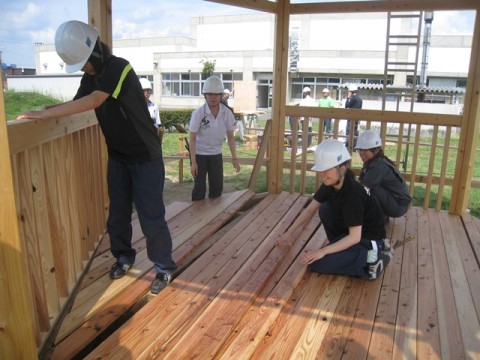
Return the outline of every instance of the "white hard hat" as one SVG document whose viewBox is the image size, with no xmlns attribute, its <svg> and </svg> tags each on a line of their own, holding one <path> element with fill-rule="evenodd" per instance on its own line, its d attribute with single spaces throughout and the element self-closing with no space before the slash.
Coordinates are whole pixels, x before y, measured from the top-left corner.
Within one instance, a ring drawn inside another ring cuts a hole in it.
<svg viewBox="0 0 480 360">
<path fill-rule="evenodd" d="M 309 92 L 311 92 L 311 89 L 308 87 L 304 87 L 302 93 Z"/>
<path fill-rule="evenodd" d="M 351 156 L 345 146 L 341 141 L 334 139 L 327 139 L 320 144 L 316 147 L 314 165 L 311 170 L 319 172 L 327 170 L 342 164 L 347 161 L 351 160 Z"/>
<path fill-rule="evenodd" d="M 140 82 L 143 90 L 148 89 L 152 90 L 152 88 L 151 84 L 149 80 L 145 78 L 140 78 Z"/>
<path fill-rule="evenodd" d="M 81 70 L 91 55 L 95 46 L 97 40 L 99 36 L 98 31 L 94 28 L 82 22 L 73 20 L 65 22 L 57 29 L 55 37 L 55 47 L 57 53 L 66 65 L 66 73 L 72 73 Z"/>
<path fill-rule="evenodd" d="M 348 86 L 348 90 L 352 92 L 357 91 L 358 89 L 357 85 L 353 84 L 352 84 Z"/>
<path fill-rule="evenodd" d="M 322 92 L 325 93 L 329 93 L 329 89 L 328 88 L 324 88 Z"/>
<path fill-rule="evenodd" d="M 202 92 L 204 94 L 210 93 L 215 94 L 222 94 L 224 89 L 224 87 L 222 81 L 219 77 L 215 76 L 209 76 L 211 77 L 207 78 L 204 84 Z"/>
<path fill-rule="evenodd" d="M 223 92 L 225 94 L 230 94 L 230 90 L 228 89 L 224 89 Z"/>
<path fill-rule="evenodd" d="M 355 149 L 370 149 L 380 147 L 382 146 L 382 142 L 380 137 L 378 133 L 373 130 L 365 130 L 359 135 Z"/>
</svg>

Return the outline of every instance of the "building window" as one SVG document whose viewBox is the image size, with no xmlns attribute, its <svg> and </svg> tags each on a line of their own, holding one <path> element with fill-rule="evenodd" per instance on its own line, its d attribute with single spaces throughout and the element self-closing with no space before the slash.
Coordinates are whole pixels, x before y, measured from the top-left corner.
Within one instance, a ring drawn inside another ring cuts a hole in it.
<svg viewBox="0 0 480 360">
<path fill-rule="evenodd" d="M 162 74 L 162 96 L 186 96 L 190 97 L 195 96 L 202 96 L 201 90 L 203 86 L 204 80 L 201 79 L 201 73 L 186 72 L 188 73 L 166 73 Z M 243 79 L 243 74 L 241 73 L 227 72 L 229 73 L 215 73 L 214 75 L 219 77 L 222 79 L 224 87 L 232 91 L 234 86 L 234 81 Z"/>
</svg>

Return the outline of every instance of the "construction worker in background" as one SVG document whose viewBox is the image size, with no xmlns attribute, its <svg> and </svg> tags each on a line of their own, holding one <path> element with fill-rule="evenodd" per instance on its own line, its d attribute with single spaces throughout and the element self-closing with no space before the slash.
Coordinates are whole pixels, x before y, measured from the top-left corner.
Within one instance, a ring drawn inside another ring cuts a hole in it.
<svg viewBox="0 0 480 360">
<path fill-rule="evenodd" d="M 80 21 L 67 21 L 57 29 L 55 40 L 56 52 L 64 62 L 68 73 L 80 71 L 84 72 L 76 95 L 73 100 L 39 111 L 30 111 L 19 115 L 17 119 L 46 119 L 66 116 L 94 109 L 99 123 L 105 137 L 108 153 L 107 176 L 108 193 L 110 202 L 107 229 L 109 234 L 111 251 L 116 260 L 109 273 L 111 279 L 119 279 L 125 276 L 135 262 L 136 251 L 132 244 L 132 202 L 135 203 L 142 230 L 146 238 L 147 257 L 153 262 L 156 275 L 151 284 L 151 292 L 156 295 L 171 282 L 173 272 L 178 268 L 172 258 L 172 239 L 165 217 L 165 208 L 163 200 L 165 173 L 161 144 L 147 108 L 139 78 L 128 61 L 112 55 L 108 46 L 102 42 L 96 29 Z"/>
<path fill-rule="evenodd" d="M 356 181 L 352 172 L 348 166 L 351 156 L 341 141 L 334 139 L 327 139 L 316 147 L 313 170 L 319 173 L 324 181 L 313 197 L 310 203 L 284 234 L 277 239 L 277 244 L 281 246 L 290 245 L 291 241 L 300 234 L 305 226 L 317 212 L 325 231 L 328 241 L 320 249 L 307 252 L 301 258 L 302 262 L 308 265 L 309 270 L 320 273 L 347 275 L 373 280 L 378 278 L 385 268 L 393 255 L 393 251 L 389 241 L 386 237 L 386 230 L 381 216 L 382 212 L 375 198 L 369 195 L 361 184 Z"/>
<path fill-rule="evenodd" d="M 318 106 L 322 108 L 333 108 L 334 104 L 333 100 L 330 96 L 330 92 L 328 88 L 324 88 L 322 92 L 323 96 L 320 98 Z M 325 132 L 329 135 L 333 133 L 331 125 L 333 119 L 329 118 L 325 118 L 324 120 Z"/>
<path fill-rule="evenodd" d="M 346 98 L 345 108 L 362 109 L 363 101 L 361 97 L 357 94 L 358 90 L 357 85 L 352 84 L 348 86 L 347 100 Z M 358 130 L 359 122 L 357 119 L 354 123 L 354 139 L 353 148 L 355 148 L 358 135 Z M 347 120 L 346 131 L 346 147 L 349 148 L 349 142 L 350 128 L 351 128 L 350 124 L 350 120 Z"/>
<path fill-rule="evenodd" d="M 191 173 L 194 178 L 194 187 L 192 191 L 192 201 L 203 200 L 205 197 L 207 189 L 206 180 L 208 175 L 208 197 L 213 198 L 220 197 L 223 190 L 223 165 L 222 146 L 226 135 L 232 158 L 232 164 L 236 171 L 240 172 L 240 166 L 237 158 L 234 131 L 236 128 L 234 116 L 230 109 L 221 102 L 223 90 L 223 83 L 219 77 L 215 76 L 211 76 L 205 80 L 202 92 L 206 101 L 204 104 L 192 112 L 189 129 L 190 136 Z"/>
<path fill-rule="evenodd" d="M 384 153 L 381 147 L 382 143 L 381 139 L 378 133 L 373 130 L 365 130 L 358 137 L 356 148 L 363 163 L 363 167 L 359 176 L 359 181 L 372 195 L 376 197 L 384 213 L 384 222 L 387 223 L 390 217 L 399 217 L 404 215 L 407 211 L 412 201 L 405 181 L 402 175 L 395 165 Z"/>
<path fill-rule="evenodd" d="M 308 135 L 307 137 L 308 141 L 307 140 L 308 147 L 310 147 L 312 142 L 312 120 L 310 117 L 306 118 L 302 117 L 298 119 L 301 121 L 302 127 L 302 136 L 306 133 L 305 128 L 306 127 L 307 127 Z M 302 106 L 316 106 L 316 103 L 314 99 L 310 96 L 312 90 L 308 87 L 304 87 L 302 91 L 302 100 L 301 100 L 299 105 Z"/>
<path fill-rule="evenodd" d="M 144 94 L 147 104 L 151 119 L 158 132 L 160 138 L 160 142 L 162 142 L 163 134 L 163 127 L 161 123 L 160 115 L 159 110 L 157 104 L 150 100 L 152 93 L 152 88 L 151 84 L 149 80 L 145 78 L 140 78 L 140 83 L 141 83 Z"/>
</svg>

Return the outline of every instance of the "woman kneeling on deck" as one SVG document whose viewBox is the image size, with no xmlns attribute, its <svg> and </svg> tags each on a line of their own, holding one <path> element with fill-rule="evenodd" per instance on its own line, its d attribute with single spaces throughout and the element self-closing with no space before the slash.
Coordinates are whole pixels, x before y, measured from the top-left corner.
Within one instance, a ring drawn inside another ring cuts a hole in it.
<svg viewBox="0 0 480 360">
<path fill-rule="evenodd" d="M 363 163 L 363 167 L 359 177 L 359 181 L 378 201 L 384 214 L 384 222 L 388 223 L 389 217 L 401 217 L 406 213 L 412 201 L 407 188 L 406 183 L 402 175 L 395 165 L 389 158 L 385 156 L 381 147 L 382 143 L 380 136 L 374 130 L 365 130 L 358 137 L 356 148 Z"/>
<path fill-rule="evenodd" d="M 318 250 L 305 253 L 301 259 L 311 271 L 322 273 L 348 275 L 375 280 L 384 270 L 393 254 L 392 249 L 386 236 L 386 232 L 382 218 L 382 212 L 376 200 L 368 194 L 363 186 L 357 182 L 348 166 L 351 156 L 342 142 L 330 138 L 318 145 L 315 154 L 315 164 L 312 170 L 317 171 L 323 179 L 323 183 L 314 195 L 313 200 L 282 237 L 278 241 L 279 245 L 289 243 L 296 231 L 302 228 L 317 211 L 325 230 L 329 242 Z"/>
</svg>

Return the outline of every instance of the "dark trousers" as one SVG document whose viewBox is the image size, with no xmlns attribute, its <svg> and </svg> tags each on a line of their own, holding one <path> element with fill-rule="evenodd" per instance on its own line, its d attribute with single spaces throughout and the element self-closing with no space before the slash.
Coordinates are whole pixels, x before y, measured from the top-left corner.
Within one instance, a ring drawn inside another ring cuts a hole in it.
<svg viewBox="0 0 480 360">
<path fill-rule="evenodd" d="M 330 118 L 325 118 L 324 120 L 325 132 L 329 133 L 332 132 L 332 125 L 331 127 L 332 119 Z"/>
<path fill-rule="evenodd" d="M 349 275 L 362 278 L 368 278 L 367 257 L 368 251 L 373 249 L 371 241 L 367 239 L 361 239 L 360 242 L 342 251 L 328 255 L 308 265 L 309 270 L 320 273 L 332 274 Z M 319 216 L 324 227 L 329 243 L 334 243 L 349 234 L 338 226 L 339 223 L 335 216 L 330 202 L 324 202 L 320 207 L 319 212 Z M 378 240 L 377 244 L 380 251 L 383 246 L 383 242 Z"/>
<path fill-rule="evenodd" d="M 309 118 L 304 118 L 306 119 L 302 120 L 302 137 L 306 135 L 305 134 L 308 130 L 307 141 L 307 146 L 310 147 L 312 143 L 312 127 L 307 125 L 309 124 Z M 307 131 L 306 132 L 305 127 L 307 127 Z"/>
<path fill-rule="evenodd" d="M 165 208 L 163 200 L 163 193 L 165 174 L 163 159 L 161 157 L 144 163 L 126 164 L 110 159 L 108 160 L 107 177 L 110 206 L 107 227 L 110 238 L 112 253 L 119 263 L 132 265 L 135 261 L 136 252 L 132 245 L 132 227 L 131 223 L 132 213 L 132 201 L 135 205 L 142 230 L 146 238 L 147 257 L 153 262 L 156 272 L 171 273 L 176 269 L 176 265 L 172 258 L 172 238 L 165 217 Z"/>
<path fill-rule="evenodd" d="M 354 121 L 354 140 L 353 149 L 355 149 L 356 145 L 356 143 L 359 133 L 358 129 L 359 125 L 359 121 Z M 350 137 L 349 138 L 350 132 L 350 120 L 347 120 L 346 131 L 346 146 L 348 149 L 349 145 Z"/>
<path fill-rule="evenodd" d="M 212 155 L 200 155 L 196 154 L 196 160 L 198 167 L 198 173 L 194 180 L 194 187 L 192 191 L 192 201 L 203 200 L 206 194 L 206 179 L 208 174 L 209 198 L 215 198 L 221 196 L 223 189 L 223 161 L 222 154 Z"/>
</svg>

